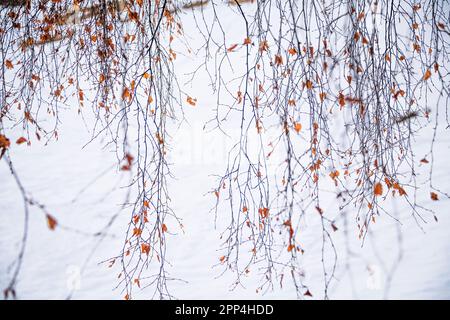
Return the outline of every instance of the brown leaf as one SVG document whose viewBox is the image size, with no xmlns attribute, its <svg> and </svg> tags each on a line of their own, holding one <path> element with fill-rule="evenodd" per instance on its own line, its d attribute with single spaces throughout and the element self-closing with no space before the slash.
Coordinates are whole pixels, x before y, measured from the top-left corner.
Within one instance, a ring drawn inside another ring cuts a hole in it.
<svg viewBox="0 0 450 320">
<path fill-rule="evenodd" d="M 383 193 L 383 187 L 381 183 L 379 182 L 377 182 L 374 187 L 374 194 L 377 196 L 381 196 Z"/>
<path fill-rule="evenodd" d="M 186 100 L 191 106 L 195 106 L 197 101 L 198 100 L 191 97 L 189 95 Z"/>
<path fill-rule="evenodd" d="M 233 52 L 234 50 L 237 46 L 237 44 L 234 44 L 230 46 L 227 50 L 227 52 Z"/>
<path fill-rule="evenodd" d="M 312 295 L 310 291 L 308 289 L 304 294 L 304 296 L 308 296 L 312 297 Z"/>
<path fill-rule="evenodd" d="M 46 216 L 48 228 L 51 230 L 55 230 L 55 228 L 57 225 L 57 221 L 54 217 L 49 214 L 46 215 Z"/>
<path fill-rule="evenodd" d="M 431 191 L 430 196 L 433 201 L 437 201 L 439 200 L 438 198 L 438 194 L 434 192 L 432 192 Z"/>
<path fill-rule="evenodd" d="M 13 69 L 13 64 L 11 60 L 5 60 L 5 65 L 7 69 Z"/>
<path fill-rule="evenodd" d="M 10 147 L 10 140 L 4 135 L 0 134 L 0 148 L 2 149 L 6 149 Z"/>
<path fill-rule="evenodd" d="M 296 55 L 297 54 L 297 50 L 296 49 L 292 47 L 293 48 L 288 49 L 288 53 L 291 55 Z"/>
<path fill-rule="evenodd" d="M 148 255 L 150 251 L 150 245 L 145 243 L 142 243 L 141 246 L 141 252 L 146 254 Z"/>
<path fill-rule="evenodd" d="M 19 145 L 23 143 L 27 142 L 27 139 L 23 137 L 21 137 L 16 140 L 16 144 L 20 144 Z"/>
<path fill-rule="evenodd" d="M 428 69 L 427 69 L 423 77 L 424 82 L 425 81 L 428 80 L 431 76 L 431 71 Z"/>
</svg>

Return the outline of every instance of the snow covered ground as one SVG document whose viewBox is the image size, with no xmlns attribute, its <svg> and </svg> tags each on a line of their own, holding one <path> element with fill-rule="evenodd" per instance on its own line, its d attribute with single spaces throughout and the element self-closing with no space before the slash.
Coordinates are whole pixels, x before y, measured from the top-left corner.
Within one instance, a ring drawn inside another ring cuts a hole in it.
<svg viewBox="0 0 450 320">
<path fill-rule="evenodd" d="M 114 223 L 106 238 L 95 248 L 99 238 L 91 235 L 100 230 L 119 209 L 125 195 L 126 173 L 117 171 L 115 155 L 104 148 L 101 140 L 96 140 L 83 148 L 91 136 L 73 107 L 62 113 L 59 141 L 46 144 L 34 140 L 31 146 L 21 145 L 12 147 L 12 156 L 21 179 L 34 198 L 45 204 L 50 213 L 56 217 L 61 226 L 52 231 L 47 228 L 44 214 L 36 208 L 31 209 L 29 239 L 17 290 L 20 299 L 65 299 L 74 287 L 72 299 L 122 299 L 124 294 L 116 289 L 118 270 L 99 263 L 117 254 L 123 242 L 123 236 L 129 217 L 129 212 L 123 212 Z M 216 101 L 207 84 L 207 78 L 200 75 L 194 86 L 188 85 L 184 89 L 199 100 L 197 107 L 185 107 L 186 122 L 173 133 L 172 152 L 175 160 L 172 167 L 175 179 L 170 182 L 173 209 L 183 221 L 184 232 L 168 235 L 168 258 L 170 275 L 181 280 L 169 282 L 171 294 L 180 299 L 289 299 L 297 296 L 286 280 L 282 289 L 278 286 L 265 294 L 256 293 L 259 278 L 257 270 L 251 270 L 243 286 L 230 291 L 234 276 L 227 273 L 219 277 L 223 270 L 218 264 L 221 228 L 214 229 L 214 214 L 210 211 L 216 199 L 209 193 L 217 181 L 211 175 L 223 172 L 229 139 L 219 132 L 204 132 L 203 126 L 213 115 L 212 109 Z M 405 205 L 400 201 L 387 203 L 402 224 L 383 216 L 373 226 L 364 247 L 356 237 L 343 237 L 347 226 L 337 223 L 336 241 L 338 256 L 338 268 L 329 296 L 334 299 L 368 298 L 429 299 L 450 299 L 450 208 L 450 200 L 431 201 L 427 184 L 417 196 L 420 203 L 435 211 L 438 223 L 429 215 L 420 228 Z M 10 279 L 10 264 L 16 256 L 22 234 L 23 206 L 18 189 L 4 162 L 0 162 L 0 288 L 5 287 Z M 307 219 L 308 228 L 303 231 L 305 281 L 309 286 L 314 298 L 323 298 L 323 280 L 320 249 L 320 233 L 315 232 L 320 221 L 317 214 L 311 214 Z M 449 167 L 447 158 L 450 154 L 450 136 L 442 125 L 434 149 L 434 184 L 446 192 L 450 192 Z M 431 125 L 417 136 L 414 151 L 419 159 L 429 151 Z M 191 71 L 194 57 L 179 55 L 176 65 L 181 76 Z M 149 298 L 153 292 L 150 288 L 135 294 L 134 298 Z M 13 139 L 22 135 L 21 128 L 15 128 Z M 236 30 L 231 20 L 226 30 Z M 426 175 L 427 167 L 417 169 Z M 222 209 L 218 217 L 224 216 L 228 213 Z M 354 239 L 346 244 L 345 239 Z"/>
</svg>

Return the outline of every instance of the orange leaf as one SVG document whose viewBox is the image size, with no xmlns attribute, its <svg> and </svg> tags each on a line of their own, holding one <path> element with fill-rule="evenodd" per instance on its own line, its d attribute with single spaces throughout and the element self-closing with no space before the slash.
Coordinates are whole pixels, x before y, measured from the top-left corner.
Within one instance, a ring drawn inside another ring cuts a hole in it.
<svg viewBox="0 0 450 320">
<path fill-rule="evenodd" d="M 297 54 L 297 50 L 294 48 L 290 48 L 289 50 L 288 48 L 288 53 L 291 55 L 296 55 Z"/>
<path fill-rule="evenodd" d="M 149 208 L 150 206 L 149 207 L 149 202 L 146 200 L 143 201 L 143 206 Z"/>
<path fill-rule="evenodd" d="M 13 64 L 11 60 L 6 60 L 5 63 L 6 68 L 9 69 L 13 69 Z"/>
<path fill-rule="evenodd" d="M 23 137 L 21 137 L 17 139 L 16 144 L 21 144 L 27 142 L 27 139 Z"/>
<path fill-rule="evenodd" d="M 142 234 L 142 230 L 139 228 L 134 228 L 133 231 L 133 236 L 140 236 Z"/>
<path fill-rule="evenodd" d="M 244 45 L 248 45 L 252 43 L 250 38 L 248 37 L 246 38 L 245 38 L 243 43 Z"/>
<path fill-rule="evenodd" d="M 281 65 L 283 64 L 283 60 L 281 56 L 279 55 L 275 55 L 275 64 L 277 65 Z"/>
<path fill-rule="evenodd" d="M 381 183 L 379 182 L 377 182 L 374 187 L 374 194 L 377 196 L 381 196 L 383 193 L 383 188 Z"/>
<path fill-rule="evenodd" d="M 195 106 L 197 101 L 198 100 L 191 97 L 189 95 L 186 100 L 191 106 Z"/>
<path fill-rule="evenodd" d="M 306 81 L 305 85 L 307 89 L 312 89 L 313 85 L 312 81 L 310 80 L 306 80 Z"/>
<path fill-rule="evenodd" d="M 122 95 L 122 100 L 128 100 L 130 102 L 132 98 L 132 96 L 130 91 L 126 86 L 123 90 Z"/>
<path fill-rule="evenodd" d="M 301 130 L 302 126 L 300 123 L 296 122 L 294 124 L 294 129 L 298 134 Z"/>
<path fill-rule="evenodd" d="M 131 166 L 126 164 L 125 165 L 121 165 L 123 166 L 119 169 L 122 171 L 129 171 L 131 170 Z"/>
<path fill-rule="evenodd" d="M 428 68 L 423 77 L 424 82 L 425 81 L 428 80 L 431 76 L 431 72 Z"/>
<path fill-rule="evenodd" d="M 164 232 L 168 232 L 166 231 L 168 230 L 166 225 L 164 224 L 162 224 L 162 230 L 163 234 Z"/>
<path fill-rule="evenodd" d="M 289 252 L 293 251 L 291 250 L 295 248 L 295 245 L 291 244 L 287 247 L 287 251 Z"/>
<path fill-rule="evenodd" d="M 259 48 L 260 52 L 267 51 L 269 47 L 268 42 L 265 40 L 263 41 L 259 44 Z"/>
<path fill-rule="evenodd" d="M 230 46 L 227 50 L 227 52 L 231 52 L 234 51 L 234 50 L 237 46 L 237 44 L 234 44 Z"/>
<path fill-rule="evenodd" d="M 142 253 L 146 253 L 148 255 L 150 251 L 150 245 L 146 244 L 147 243 L 142 243 L 141 246 L 141 251 Z"/>
<path fill-rule="evenodd" d="M 324 101 L 326 97 L 326 93 L 322 92 L 319 94 L 320 101 L 323 102 Z"/>
<path fill-rule="evenodd" d="M 338 98 L 339 104 L 341 107 L 345 106 L 345 98 L 343 94 L 341 93 L 340 92 Z"/>
<path fill-rule="evenodd" d="M 337 178 L 340 174 L 341 173 L 337 170 L 332 172 L 328 175 L 333 179 L 333 180 Z"/>
<path fill-rule="evenodd" d="M 406 191 L 397 183 L 394 183 L 393 186 L 394 189 L 398 191 L 400 196 L 405 195 L 406 195 Z"/>
<path fill-rule="evenodd" d="M 0 148 L 5 149 L 7 149 L 10 145 L 10 140 L 5 136 L 1 134 L 0 135 Z"/>
<path fill-rule="evenodd" d="M 51 230 L 54 230 L 57 224 L 57 220 L 52 216 L 48 214 L 46 216 L 48 228 Z"/>
<path fill-rule="evenodd" d="M 430 196 L 433 201 L 437 201 L 439 200 L 438 198 L 438 194 L 434 192 L 432 192 L 431 191 Z"/>
<path fill-rule="evenodd" d="M 225 256 L 221 256 L 219 259 L 222 264 L 225 260 Z"/>
</svg>

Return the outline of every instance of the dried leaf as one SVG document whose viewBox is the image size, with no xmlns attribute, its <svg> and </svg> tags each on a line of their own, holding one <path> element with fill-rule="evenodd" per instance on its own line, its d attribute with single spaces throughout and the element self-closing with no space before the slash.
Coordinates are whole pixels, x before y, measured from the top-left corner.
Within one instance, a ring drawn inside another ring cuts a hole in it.
<svg viewBox="0 0 450 320">
<path fill-rule="evenodd" d="M 10 140 L 4 135 L 0 134 L 0 148 L 2 149 L 6 149 L 10 147 Z"/>
<path fill-rule="evenodd" d="M 20 144 L 19 145 L 23 143 L 27 142 L 27 139 L 23 137 L 21 137 L 16 140 L 16 144 Z"/>
<path fill-rule="evenodd" d="M 230 46 L 227 50 L 227 52 L 233 52 L 235 48 L 236 48 L 238 44 L 234 44 Z"/>
<path fill-rule="evenodd" d="M 46 217 L 48 228 L 51 230 L 55 230 L 55 228 L 57 225 L 57 221 L 54 217 L 49 214 L 47 214 Z"/>
<path fill-rule="evenodd" d="M 431 191 L 430 196 L 433 201 L 437 201 L 439 200 L 438 198 L 438 194 L 434 192 L 432 192 Z"/>
<path fill-rule="evenodd" d="M 189 95 L 186 100 L 191 106 L 195 106 L 197 101 L 198 100 L 191 97 Z"/>
<path fill-rule="evenodd" d="M 13 69 L 13 64 L 11 60 L 5 60 L 5 65 L 7 69 Z"/>
<path fill-rule="evenodd" d="M 140 236 L 142 234 L 142 230 L 139 228 L 134 228 L 133 231 L 133 236 Z"/>
<path fill-rule="evenodd" d="M 377 182 L 374 187 L 374 194 L 377 196 L 381 196 L 383 193 L 383 187 L 381 183 L 379 182 Z"/>
<path fill-rule="evenodd" d="M 424 82 L 425 81 L 428 80 L 431 76 L 431 71 L 428 69 L 427 69 L 423 77 Z"/>
<path fill-rule="evenodd" d="M 146 254 L 148 255 L 150 251 L 150 245 L 145 243 L 142 243 L 141 246 L 141 252 Z"/>
<path fill-rule="evenodd" d="M 296 49 L 292 47 L 293 48 L 289 48 L 288 51 L 288 53 L 291 55 L 296 55 L 298 53 Z"/>
</svg>

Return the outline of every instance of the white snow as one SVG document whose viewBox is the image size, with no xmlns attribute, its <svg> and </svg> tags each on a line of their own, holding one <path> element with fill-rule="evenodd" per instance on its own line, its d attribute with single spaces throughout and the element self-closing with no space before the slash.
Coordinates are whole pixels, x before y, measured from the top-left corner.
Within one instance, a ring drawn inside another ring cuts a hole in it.
<svg viewBox="0 0 450 320">
<path fill-rule="evenodd" d="M 54 232 L 47 228 L 44 214 L 34 206 L 31 210 L 30 227 L 24 262 L 17 288 L 19 299 L 65 299 L 70 293 L 73 286 L 80 285 L 73 293 L 73 299 L 122 299 L 124 293 L 116 289 L 118 268 L 99 263 L 117 254 L 120 250 L 130 213 L 124 210 L 84 267 L 84 264 L 99 239 L 89 234 L 99 231 L 120 208 L 125 196 L 125 186 L 128 180 L 127 173 L 118 171 L 115 155 L 99 139 L 82 148 L 91 137 L 75 108 L 62 112 L 58 141 L 53 141 L 46 145 L 42 142 L 32 141 L 32 145 L 13 145 L 11 155 L 21 179 L 33 198 L 44 204 L 61 225 L 76 230 L 83 230 L 84 234 L 58 226 Z M 273 291 L 263 294 L 255 292 L 260 278 L 257 269 L 251 270 L 243 286 L 230 291 L 234 279 L 232 274 L 226 273 L 219 277 L 224 269 L 219 263 L 221 222 L 227 217 L 226 205 L 219 210 L 219 227 L 214 229 L 214 213 L 210 211 L 216 201 L 210 192 L 217 182 L 212 175 L 223 173 L 230 140 L 218 131 L 208 132 L 203 130 L 204 123 L 212 117 L 216 99 L 208 84 L 206 74 L 200 74 L 193 85 L 185 85 L 184 90 L 199 99 L 196 107 L 184 106 L 186 121 L 178 130 L 173 126 L 172 154 L 174 179 L 170 183 L 172 207 L 184 224 L 184 232 L 169 226 L 168 251 L 169 271 L 171 276 L 178 279 L 169 283 L 170 292 L 179 299 L 294 299 L 296 295 L 286 276 L 282 290 L 276 283 Z M 421 204 L 435 211 L 439 222 L 435 222 L 432 215 L 424 215 L 427 223 L 421 223 L 422 231 L 412 217 L 411 210 L 399 199 L 385 202 L 401 224 L 386 216 L 379 217 L 362 248 L 354 225 L 348 225 L 348 246 L 344 244 L 346 226 L 338 220 L 338 231 L 334 233 L 338 255 L 338 269 L 331 287 L 330 298 L 335 299 L 367 298 L 426 299 L 450 299 L 450 219 L 449 200 L 442 197 L 440 201 L 430 201 L 428 184 L 424 184 L 416 197 Z M 19 191 L 4 161 L 0 165 L 0 288 L 5 287 L 10 279 L 9 265 L 16 257 L 22 233 L 23 206 Z M 305 217 L 307 226 L 301 235 L 305 251 L 302 264 L 305 271 L 305 281 L 316 299 L 323 298 L 323 274 L 321 260 L 321 233 L 316 231 L 320 221 L 316 213 L 312 212 Z M 444 126 L 440 126 L 434 149 L 434 184 L 446 192 L 450 191 L 448 157 L 450 153 L 450 138 Z M 432 124 L 416 136 L 414 151 L 418 160 L 429 151 L 432 131 Z M 176 63 L 177 72 L 187 79 L 196 57 L 179 54 Z M 153 292 L 151 287 L 134 293 L 134 298 L 150 298 Z M 324 201 L 324 211 L 333 210 L 334 195 Z M 9 131 L 13 140 L 23 135 L 21 128 L 17 127 Z M 109 170 L 78 196 L 80 192 L 96 177 L 109 168 Z M 231 19 L 226 27 L 230 32 L 239 32 Z M 385 290 L 387 278 L 392 273 L 392 279 L 387 295 Z M 427 165 L 422 165 L 418 170 L 427 176 Z"/>
</svg>

